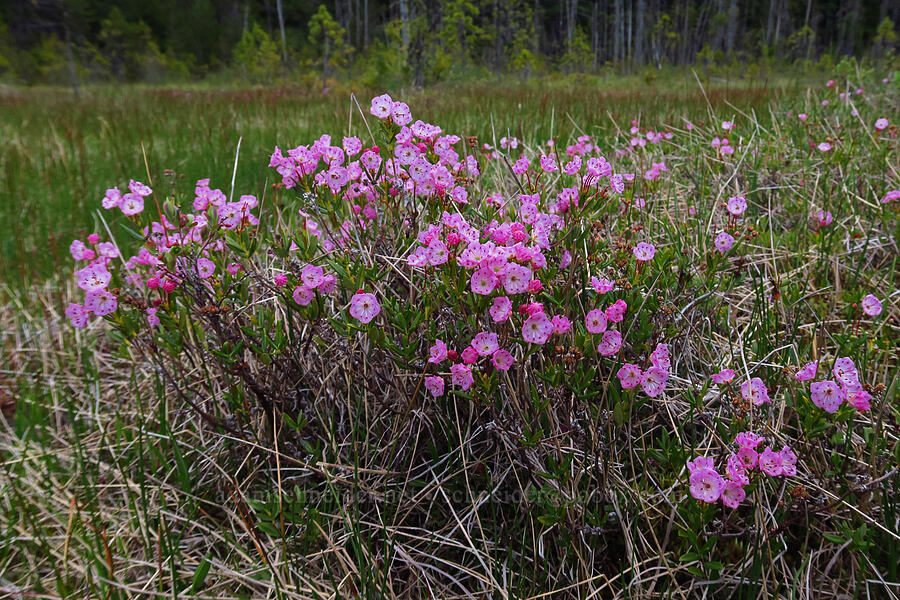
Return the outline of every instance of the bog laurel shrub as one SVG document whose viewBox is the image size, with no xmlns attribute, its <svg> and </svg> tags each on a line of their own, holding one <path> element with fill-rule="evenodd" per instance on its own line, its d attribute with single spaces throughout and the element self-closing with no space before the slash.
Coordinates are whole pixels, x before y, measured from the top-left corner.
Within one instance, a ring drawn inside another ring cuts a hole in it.
<svg viewBox="0 0 900 600">
<path fill-rule="evenodd" d="M 233 196 L 198 180 L 193 201 L 158 195 L 139 181 L 108 190 L 101 205 L 127 215 L 140 246 L 134 255 L 96 234 L 71 246 L 85 300 L 66 311 L 75 328 L 102 316 L 131 357 L 154 368 L 172 393 L 218 432 L 267 443 L 277 435 L 282 451 L 303 460 L 319 457 L 330 444 L 352 465 L 360 422 L 389 472 L 414 472 L 456 446 L 483 469 L 465 484 L 491 495 L 527 487 L 530 495 L 508 501 L 531 506 L 540 523 L 570 542 L 620 527 L 619 500 L 640 506 L 640 494 L 615 496 L 615 479 L 628 478 L 677 509 L 678 553 L 695 573 L 717 573 L 724 565 L 712 559 L 715 536 L 741 537 L 750 549 L 768 534 L 753 523 L 756 509 L 779 515 L 767 531 L 789 528 L 803 511 L 815 511 L 808 487 L 849 468 L 829 450 L 851 438 L 854 422 L 889 400 L 870 365 L 890 363 L 889 338 L 879 337 L 883 301 L 861 282 L 834 308 L 818 304 L 809 288 L 828 287 L 830 257 L 841 251 L 833 220 L 860 219 L 858 230 L 874 236 L 895 232 L 899 191 L 883 188 L 875 199 L 857 203 L 836 187 L 813 199 L 788 194 L 819 176 L 828 181 L 854 154 L 870 168 L 895 152 L 897 128 L 830 82 L 813 104 L 784 108 L 782 132 L 764 132 L 748 118 L 652 130 L 635 123 L 608 159 L 590 136 L 531 144 L 506 136 L 495 146 L 414 119 L 408 106 L 385 95 L 374 98 L 359 137 L 321 138 L 289 150 L 274 149 L 269 165 L 281 178 L 269 197 Z M 762 221 L 769 185 L 759 173 L 792 181 L 782 184 L 786 238 L 797 247 L 776 248 L 772 222 Z M 673 163 L 703 164 L 719 187 L 677 194 Z M 794 260 L 781 252 L 802 254 L 789 277 L 809 277 L 803 284 L 767 282 L 754 261 Z M 776 175 L 786 158 L 778 134 L 800 148 L 796 174 Z M 891 443 L 871 440 L 871 427 L 864 437 L 873 453 L 890 461 Z M 406 428 L 427 430 L 426 443 L 396 442 Z M 818 347 L 803 319 L 826 332 L 832 342 Z M 741 325 L 729 304 L 751 304 Z M 656 506 L 647 519 L 666 518 L 673 508 Z M 816 315 L 831 310 L 842 317 L 826 321 Z M 843 122 L 839 136 L 829 123 Z"/>
</svg>

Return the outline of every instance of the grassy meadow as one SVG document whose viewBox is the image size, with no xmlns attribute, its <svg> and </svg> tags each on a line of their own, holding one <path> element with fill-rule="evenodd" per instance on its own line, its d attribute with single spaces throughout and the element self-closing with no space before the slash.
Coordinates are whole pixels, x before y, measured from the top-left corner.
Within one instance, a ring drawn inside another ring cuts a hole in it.
<svg viewBox="0 0 900 600">
<path fill-rule="evenodd" d="M 583 202 L 583 216 L 566 221 L 571 271 L 553 245 L 531 300 L 572 319 L 572 330 L 539 349 L 497 325 L 517 364 L 509 372 L 485 365 L 469 391 L 426 360 L 436 338 L 454 344 L 492 326 L 485 300 L 468 293 L 469 275 L 455 265 L 415 270 L 406 262 L 425 223 L 440 223 L 442 206 L 385 202 L 378 231 L 364 230 L 342 251 L 326 254 L 305 236 L 298 211 L 328 205 L 321 228 L 339 230 L 346 206 L 323 191 L 315 204 L 296 192 L 319 193 L 309 181 L 287 190 L 268 161 L 273 149 L 310 144 L 322 134 L 359 136 L 365 148 L 392 130 L 369 113 L 369 100 L 384 90 L 334 90 L 90 87 L 78 99 L 64 89 L 0 89 L 0 219 L 6 225 L 0 248 L 0 323 L 4 362 L 0 377 L 0 597 L 31 598 L 758 598 L 900 597 L 900 406 L 897 401 L 900 336 L 900 201 L 881 202 L 888 191 L 900 189 L 900 83 L 872 76 L 861 95 L 844 77 L 830 90 L 823 76 L 736 81 L 700 80 L 690 73 L 647 81 L 637 78 L 493 81 L 389 92 L 418 118 L 461 136 L 460 154 L 514 135 L 529 158 L 589 137 L 618 173 L 634 173 L 621 196 L 605 190 Z M 81 302 L 68 245 L 93 233 L 116 242 L 125 259 L 138 251 L 137 219 L 99 208 L 106 189 L 138 178 L 155 189 L 142 223 L 158 219 L 157 206 L 187 223 L 196 180 L 208 177 L 227 195 L 253 194 L 260 199 L 260 230 L 221 233 L 210 285 L 189 279 L 168 297 L 123 283 L 119 312 L 74 329 L 63 314 L 69 302 Z M 712 456 L 722 472 L 737 433 L 752 430 L 767 438 L 762 446 L 790 446 L 798 457 L 795 476 L 769 476 L 756 469 L 739 509 L 693 499 L 686 463 L 697 456 Z M 466 179 L 471 205 L 455 207 L 477 224 L 507 217 L 481 200 L 492 189 L 512 198 L 526 188 L 555 199 L 562 176 L 517 178 L 507 163 L 478 154 L 484 173 Z M 816 360 L 822 380 L 840 357 L 852 357 L 872 407 L 823 412 L 796 373 Z M 620 387 L 620 361 L 647 366 L 657 342 L 671 348 L 671 375 L 662 397 Z M 604 355 L 584 325 L 590 307 L 627 300 L 621 354 Z M 340 290 L 304 306 L 291 293 L 307 261 L 336 274 Z M 346 316 L 357 286 L 378 296 L 382 313 L 368 326 Z M 763 378 L 773 402 L 756 405 L 738 388 L 749 376 Z M 631 252 L 639 240 L 654 242 L 657 257 L 639 266 Z M 605 299 L 591 291 L 590 275 L 609 276 L 616 287 Z M 672 137 L 634 150 L 630 141 L 651 129 Z M 446 378 L 447 394 L 425 394 L 425 373 Z M 746 196 L 747 212 L 730 218 L 724 203 L 732 196 Z M 715 385 L 709 378 L 727 366 L 738 372 L 732 385 Z M 877 316 L 861 312 L 862 298 L 871 293 L 882 303 Z M 719 231 L 733 234 L 734 249 L 718 252 L 713 241 Z M 163 321 L 149 330 L 144 312 L 153 298 Z M 735 153 L 724 153 L 710 142 L 728 136 Z M 224 264 L 239 261 L 242 275 L 225 275 Z M 666 167 L 652 178 L 641 175 L 661 162 Z"/>
</svg>

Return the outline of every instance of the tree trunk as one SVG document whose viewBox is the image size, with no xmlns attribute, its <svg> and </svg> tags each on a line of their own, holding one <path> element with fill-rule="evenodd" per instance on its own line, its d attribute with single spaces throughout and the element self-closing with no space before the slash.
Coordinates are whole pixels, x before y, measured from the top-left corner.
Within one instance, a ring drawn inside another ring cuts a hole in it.
<svg viewBox="0 0 900 600">
<path fill-rule="evenodd" d="M 276 6 L 281 38 L 282 46 L 282 58 L 283 64 L 287 65 L 286 48 L 286 40 L 284 22 L 282 6 L 282 0 L 276 0 Z"/>
<path fill-rule="evenodd" d="M 644 62 L 644 38 L 645 34 L 644 29 L 644 15 L 646 8 L 645 0 L 638 0 L 636 10 L 636 31 L 635 38 L 634 59 L 635 65 L 642 66 Z"/>
<path fill-rule="evenodd" d="M 405 49 L 409 47 L 409 9 L 408 0 L 399 0 L 400 13 L 402 25 L 402 43 Z"/>
</svg>

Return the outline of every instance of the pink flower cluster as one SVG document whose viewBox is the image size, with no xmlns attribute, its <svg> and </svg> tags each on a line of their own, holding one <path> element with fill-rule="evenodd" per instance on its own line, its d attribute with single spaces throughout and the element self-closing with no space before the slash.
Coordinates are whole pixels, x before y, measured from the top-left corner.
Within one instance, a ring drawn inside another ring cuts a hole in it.
<svg viewBox="0 0 900 600">
<path fill-rule="evenodd" d="M 85 293 L 84 304 L 70 303 L 65 310 L 65 314 L 75 328 L 85 328 L 91 315 L 102 317 L 115 312 L 118 305 L 117 298 L 107 289 L 113 277 L 109 267 L 112 260 L 119 257 L 119 250 L 113 243 L 101 242 L 98 234 L 91 234 L 88 238 L 89 247 L 80 240 L 74 240 L 69 249 L 71 256 L 77 261 L 83 261 L 88 263 L 76 271 L 77 284 Z"/>
<path fill-rule="evenodd" d="M 130 180 L 128 187 L 129 191 L 123 195 L 117 187 L 111 188 L 107 190 L 105 195 L 101 202 L 103 208 L 108 210 L 117 207 L 127 216 L 132 216 L 141 213 L 144 209 L 144 198 L 148 196 L 152 193 L 152 189 L 140 182 Z"/>
<path fill-rule="evenodd" d="M 667 344 L 659 343 L 650 356 L 651 365 L 646 371 L 642 371 L 638 364 L 626 363 L 618 370 L 617 374 L 623 389 L 633 389 L 639 385 L 646 395 L 655 398 L 664 392 L 670 373 L 671 361 Z"/>
<path fill-rule="evenodd" d="M 482 331 L 474 336 L 470 344 L 460 353 L 448 349 L 445 342 L 438 339 L 430 349 L 428 363 L 438 365 L 448 360 L 452 363 L 449 369 L 451 383 L 464 391 L 468 390 L 474 383 L 473 366 L 477 366 L 479 362 L 483 362 L 482 368 L 487 368 L 488 359 L 494 369 L 501 371 L 508 371 L 515 362 L 514 356 L 507 350 L 500 347 L 498 335 L 492 332 Z M 444 394 L 445 382 L 443 377 L 439 375 L 425 377 L 425 387 L 435 398 Z"/>
<path fill-rule="evenodd" d="M 689 488 L 691 496 L 698 500 L 711 504 L 721 500 L 724 505 L 732 509 L 737 508 L 746 497 L 745 487 L 750 484 L 750 476 L 755 469 L 764 474 L 773 477 L 796 475 L 797 456 L 789 446 L 785 446 L 777 453 L 768 445 L 762 453 L 755 450 L 765 439 L 749 430 L 736 435 L 734 442 L 739 447 L 738 451 L 730 453 L 726 465 L 726 474 L 724 478 L 716 471 L 714 461 L 707 457 L 697 457 L 686 464 L 689 471 Z"/>
<path fill-rule="evenodd" d="M 858 410 L 865 411 L 870 409 L 871 394 L 864 389 L 859 379 L 859 374 L 853 360 L 847 356 L 835 360 L 832 372 L 834 379 L 819 381 L 813 381 L 810 385 L 810 398 L 816 406 L 829 413 L 835 413 L 845 401 Z M 796 380 L 802 382 L 811 381 L 816 377 L 818 370 L 818 361 L 805 364 L 795 375 Z"/>
</svg>

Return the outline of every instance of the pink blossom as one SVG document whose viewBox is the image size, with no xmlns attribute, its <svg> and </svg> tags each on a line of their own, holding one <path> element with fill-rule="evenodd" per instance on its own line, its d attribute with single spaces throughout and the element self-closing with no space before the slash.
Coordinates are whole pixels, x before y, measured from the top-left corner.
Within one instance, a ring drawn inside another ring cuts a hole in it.
<svg viewBox="0 0 900 600">
<path fill-rule="evenodd" d="M 106 267 L 101 264 L 92 264 L 75 272 L 78 279 L 78 286 L 82 289 L 88 292 L 106 288 L 111 279 L 111 274 L 107 271 Z"/>
<path fill-rule="evenodd" d="M 820 142 L 817 147 L 819 151 L 824 153 L 830 151 L 832 148 L 831 144 L 827 142 Z"/>
<path fill-rule="evenodd" d="M 779 453 L 774 452 L 768 445 L 763 452 L 759 454 L 758 461 L 760 470 L 770 476 L 779 476 L 783 474 L 782 457 Z"/>
<path fill-rule="evenodd" d="M 656 251 L 654 245 L 646 242 L 639 242 L 632 251 L 638 261 L 643 262 L 652 260 Z"/>
<path fill-rule="evenodd" d="M 215 264 L 209 259 L 202 257 L 197 259 L 196 263 L 197 275 L 202 279 L 208 278 L 214 274 L 215 270 Z"/>
<path fill-rule="evenodd" d="M 743 448 L 747 448 L 751 449 L 755 448 L 764 441 L 765 438 L 753 432 L 746 431 L 736 435 L 733 442 Z"/>
<path fill-rule="evenodd" d="M 714 244 L 716 248 L 720 253 L 724 254 L 728 252 L 733 246 L 735 241 L 734 237 L 726 232 L 721 232 L 715 237 Z"/>
<path fill-rule="evenodd" d="M 820 210 L 816 215 L 819 225 L 823 227 L 832 223 L 833 217 L 831 211 Z"/>
<path fill-rule="evenodd" d="M 703 469 L 715 469 L 715 464 L 713 459 L 703 456 L 697 456 L 693 460 L 685 462 L 690 474 Z"/>
<path fill-rule="evenodd" d="M 595 291 L 600 294 L 604 294 L 609 292 L 613 290 L 615 283 L 605 278 L 599 279 L 595 277 L 591 277 L 591 284 Z"/>
<path fill-rule="evenodd" d="M 608 321 L 615 323 L 621 322 L 624 318 L 627 308 L 627 304 L 624 300 L 620 299 L 606 309 L 605 314 Z"/>
<path fill-rule="evenodd" d="M 655 366 L 648 369 L 643 375 L 641 382 L 641 388 L 647 395 L 654 398 L 660 395 L 664 392 L 669 375 L 667 371 Z"/>
<path fill-rule="evenodd" d="M 760 378 L 757 377 L 743 383 L 740 388 L 741 394 L 744 399 L 751 401 L 756 406 L 761 406 L 762 404 L 771 402 L 766 386 Z"/>
<path fill-rule="evenodd" d="M 553 324 L 543 312 L 532 315 L 523 323 L 522 330 L 522 334 L 525 341 L 534 344 L 544 344 L 553 332 Z"/>
<path fill-rule="evenodd" d="M 669 354 L 668 345 L 663 343 L 658 343 L 650 356 L 651 362 L 653 366 L 667 372 L 671 369 L 671 363 Z"/>
<path fill-rule="evenodd" d="M 880 118 L 876 120 L 875 124 L 875 128 L 877 131 L 881 131 L 887 128 L 889 123 L 887 119 L 885 118 Z"/>
<path fill-rule="evenodd" d="M 288 280 L 287 275 L 283 273 L 279 273 L 274 276 L 273 281 L 276 286 L 282 287 L 287 285 Z"/>
<path fill-rule="evenodd" d="M 489 356 L 498 350 L 499 344 L 497 334 L 492 332 L 480 332 L 473 337 L 471 347 L 475 349 L 480 356 Z"/>
<path fill-rule="evenodd" d="M 818 367 L 818 361 L 806 363 L 795 375 L 795 379 L 798 381 L 808 381 L 813 379 L 816 375 Z"/>
<path fill-rule="evenodd" d="M 510 264 L 506 270 L 503 281 L 504 287 L 507 293 L 512 295 L 527 292 L 529 283 L 532 277 L 532 271 L 527 267 L 516 264 Z"/>
<path fill-rule="evenodd" d="M 128 193 L 123 195 L 119 204 L 118 205 L 124 215 L 131 216 L 138 214 L 144 210 L 144 198 L 134 193 Z"/>
<path fill-rule="evenodd" d="M 710 376 L 713 382 L 719 385 L 723 385 L 732 382 L 736 374 L 733 369 L 724 369 L 719 372 Z"/>
<path fill-rule="evenodd" d="M 144 197 L 149 196 L 152 192 L 151 188 L 140 182 L 134 180 L 130 180 L 128 187 L 131 192 L 132 193 L 143 198 Z"/>
<path fill-rule="evenodd" d="M 728 211 L 732 216 L 737 217 L 743 214 L 747 208 L 746 198 L 738 196 L 739 197 L 730 197 L 727 202 L 726 206 Z"/>
<path fill-rule="evenodd" d="M 398 125 L 403 126 L 407 125 L 412 121 L 410 109 L 406 103 L 402 102 L 394 102 L 391 106 L 391 119 Z"/>
<path fill-rule="evenodd" d="M 381 119 L 385 119 L 391 116 L 391 110 L 393 102 L 389 95 L 386 94 L 379 96 L 372 99 L 370 109 L 370 113 L 376 117 Z"/>
<path fill-rule="evenodd" d="M 721 498 L 723 505 L 735 510 L 746 497 L 746 493 L 741 484 L 734 481 L 726 481 L 723 489 L 721 493 Z"/>
<path fill-rule="evenodd" d="M 571 323 L 568 318 L 562 315 L 555 315 L 551 320 L 553 327 L 553 333 L 559 335 L 563 335 L 567 333 L 571 330 Z"/>
<path fill-rule="evenodd" d="M 436 376 L 427 376 L 424 381 L 426 389 L 431 393 L 433 397 L 441 397 L 444 393 L 444 381 L 442 377 Z"/>
<path fill-rule="evenodd" d="M 862 389 L 855 390 L 847 394 L 847 402 L 859 411 L 867 411 L 871 409 L 871 404 L 870 402 L 872 398 L 871 394 Z"/>
<path fill-rule="evenodd" d="M 444 361 L 447 357 L 447 346 L 441 339 L 437 339 L 429 351 L 430 357 L 427 362 L 438 364 Z"/>
<path fill-rule="evenodd" d="M 108 210 L 120 205 L 122 198 L 121 193 L 118 188 L 109 188 L 101 202 L 103 208 Z"/>
<path fill-rule="evenodd" d="M 511 367 L 514 362 L 513 356 L 505 349 L 497 349 L 492 356 L 491 361 L 495 368 L 499 370 L 506 371 Z"/>
<path fill-rule="evenodd" d="M 512 304 L 508 297 L 504 296 L 493 298 L 493 302 L 489 312 L 494 322 L 502 322 L 508 319 L 512 310 Z"/>
<path fill-rule="evenodd" d="M 361 323 L 366 324 L 373 320 L 379 313 L 381 308 L 375 296 L 371 293 L 357 292 L 350 301 L 350 315 L 359 320 Z"/>
<path fill-rule="evenodd" d="M 696 499 L 710 504 L 718 501 L 725 487 L 725 481 L 714 469 L 699 469 L 690 474 L 690 493 Z"/>
<path fill-rule="evenodd" d="M 832 380 L 825 380 L 827 381 L 813 382 L 810 387 L 811 398 L 813 403 L 818 407 L 829 413 L 835 413 L 846 398 L 842 389 Z"/>
<path fill-rule="evenodd" d="M 785 445 L 779 453 L 781 459 L 782 473 L 783 476 L 795 476 L 797 473 L 796 465 L 797 461 L 797 457 L 790 447 Z"/>
<path fill-rule="evenodd" d="M 499 280 L 492 270 L 486 267 L 481 267 L 474 272 L 471 278 L 470 287 L 472 292 L 479 295 L 489 295 L 499 284 Z"/>
<path fill-rule="evenodd" d="M 117 309 L 117 298 L 107 291 L 102 289 L 90 291 L 86 294 L 84 307 L 87 311 L 91 312 L 97 316 L 102 317 L 112 313 Z"/>
<path fill-rule="evenodd" d="M 239 264 L 235 263 L 229 263 L 226 267 L 226 271 L 233 276 L 237 275 L 240 270 L 241 270 L 241 266 Z"/>
<path fill-rule="evenodd" d="M 615 330 L 609 330 L 604 333 L 600 343 L 598 346 L 598 352 L 603 356 L 611 356 L 616 354 L 620 350 L 622 343 L 622 338 L 621 333 Z"/>
<path fill-rule="evenodd" d="M 146 308 L 146 318 L 147 322 L 150 327 L 157 327 L 160 323 L 160 319 L 157 314 L 157 308 L 151 308 Z"/>
<path fill-rule="evenodd" d="M 324 278 L 324 272 L 322 267 L 310 264 L 306 264 L 301 271 L 300 278 L 304 285 L 310 288 L 317 288 L 322 282 Z"/>
<path fill-rule="evenodd" d="M 882 304 L 876 296 L 869 294 L 862 299 L 861 304 L 863 312 L 867 315 L 874 317 L 880 315 L 882 311 Z"/>
<path fill-rule="evenodd" d="M 636 364 L 626 363 L 617 371 L 617 376 L 621 383 L 622 389 L 631 389 L 640 385 L 643 379 L 643 374 L 641 370 Z"/>
<path fill-rule="evenodd" d="M 462 351 L 461 356 L 463 363 L 470 365 L 476 363 L 478 359 L 478 353 L 473 347 L 469 346 Z"/>
<path fill-rule="evenodd" d="M 315 297 L 315 289 L 306 285 L 297 286 L 293 292 L 292 296 L 294 300 L 298 305 L 305 306 L 309 305 Z"/>
<path fill-rule="evenodd" d="M 85 328 L 88 322 L 90 314 L 82 304 L 70 303 L 69 304 L 65 311 L 65 314 L 74 328 Z"/>
<path fill-rule="evenodd" d="M 752 447 L 741 446 L 735 455 L 743 468 L 746 471 L 752 470 L 758 466 L 758 453 Z"/>
<path fill-rule="evenodd" d="M 455 385 L 459 386 L 463 391 L 468 390 L 473 385 L 474 381 L 471 369 L 468 366 L 458 363 L 451 366 L 451 382 Z"/>
<path fill-rule="evenodd" d="M 588 312 L 585 318 L 585 323 L 587 330 L 591 333 L 601 333 L 605 331 L 607 327 L 607 319 L 603 311 L 595 309 Z"/>
</svg>

